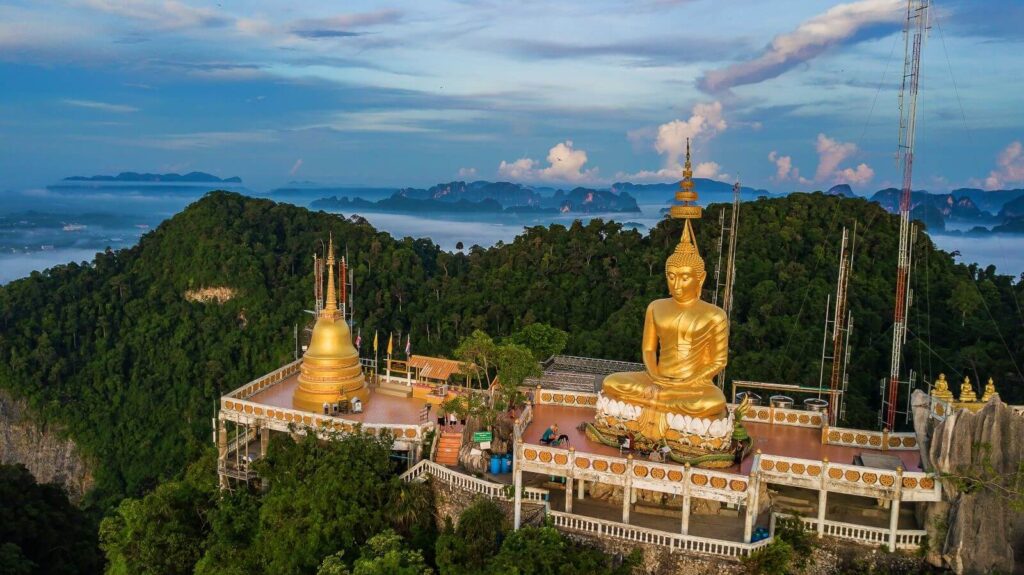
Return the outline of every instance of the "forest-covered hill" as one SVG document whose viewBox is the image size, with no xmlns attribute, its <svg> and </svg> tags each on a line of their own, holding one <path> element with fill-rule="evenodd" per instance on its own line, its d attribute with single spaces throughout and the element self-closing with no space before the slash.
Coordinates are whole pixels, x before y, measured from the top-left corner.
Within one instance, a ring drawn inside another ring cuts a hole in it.
<svg viewBox="0 0 1024 575">
<path fill-rule="evenodd" d="M 100 254 L 92 264 L 61 266 L 0 287 L 0 386 L 28 399 L 44 420 L 61 424 L 96 464 L 97 489 L 92 500 L 104 508 L 126 494 L 137 494 L 178 473 L 209 439 L 217 396 L 293 358 L 293 326 L 307 323 L 312 287 L 311 254 L 330 231 L 348 253 L 356 278 L 355 314 L 366 354 L 374 331 L 411 333 L 415 353 L 449 354 L 461 338 L 478 328 L 499 337 L 530 323 L 543 322 L 570 332 L 567 353 L 638 361 L 643 310 L 649 300 L 666 295 L 662 265 L 681 233 L 678 221 L 664 221 L 646 236 L 612 222 L 529 228 L 510 244 L 449 254 L 427 239 L 397 239 L 374 229 L 366 221 L 215 191 L 144 236 L 134 248 Z M 879 381 L 888 371 L 898 220 L 869 201 L 810 193 L 743 203 L 728 378 L 817 384 L 825 300 L 834 287 L 841 226 L 858 227 L 850 301 L 854 322 L 849 424 L 874 426 Z M 927 378 L 944 371 L 955 382 L 968 373 L 974 381 L 993 375 L 1005 400 L 1022 402 L 1024 346 L 1021 284 L 994 271 L 956 264 L 920 233 L 915 250 L 914 303 L 910 313 L 908 363 Z M 718 206 L 711 206 L 696 231 L 709 268 L 706 296 L 713 290 Z M 190 288 L 233 287 L 238 295 L 224 303 L 193 303 L 184 296 Z"/>
</svg>

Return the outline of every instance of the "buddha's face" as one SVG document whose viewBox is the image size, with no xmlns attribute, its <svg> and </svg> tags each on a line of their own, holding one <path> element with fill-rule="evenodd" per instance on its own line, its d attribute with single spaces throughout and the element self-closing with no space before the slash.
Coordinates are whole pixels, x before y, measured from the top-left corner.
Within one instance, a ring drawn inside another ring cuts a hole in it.
<svg viewBox="0 0 1024 575">
<path fill-rule="evenodd" d="M 666 276 L 667 284 L 671 297 L 679 303 L 683 304 L 690 303 L 699 299 L 705 275 L 704 271 L 693 267 L 692 266 L 671 266 L 666 269 Z"/>
</svg>

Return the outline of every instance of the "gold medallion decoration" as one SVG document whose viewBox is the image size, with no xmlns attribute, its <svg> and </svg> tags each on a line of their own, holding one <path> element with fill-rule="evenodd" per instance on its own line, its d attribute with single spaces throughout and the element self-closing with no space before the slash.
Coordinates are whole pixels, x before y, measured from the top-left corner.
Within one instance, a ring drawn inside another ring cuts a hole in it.
<svg viewBox="0 0 1024 575">
<path fill-rule="evenodd" d="M 854 440 L 854 436 L 852 433 L 848 432 L 843 432 L 841 438 L 842 438 L 842 442 L 847 443 L 852 443 Z"/>
<path fill-rule="evenodd" d="M 801 414 L 799 417 L 799 422 L 802 424 L 808 424 L 810 420 L 809 416 L 805 414 Z"/>
<path fill-rule="evenodd" d="M 921 479 L 920 484 L 921 488 L 929 490 L 934 488 L 935 484 L 933 478 L 926 477 Z"/>
<path fill-rule="evenodd" d="M 780 422 L 784 421 L 784 420 L 786 416 L 785 414 L 780 412 L 776 412 L 774 417 L 775 421 Z"/>
<path fill-rule="evenodd" d="M 899 438 L 897 437 L 889 437 L 888 442 L 888 446 L 891 447 L 899 447 L 901 443 Z"/>
<path fill-rule="evenodd" d="M 566 395 L 565 398 L 565 403 L 572 405 L 576 403 L 576 397 L 571 395 Z"/>
<path fill-rule="evenodd" d="M 870 485 L 870 484 L 874 484 L 877 480 L 877 474 L 866 472 L 862 474 L 862 481 Z"/>
<path fill-rule="evenodd" d="M 651 471 L 652 478 L 659 480 L 663 479 L 665 476 L 665 471 L 660 468 L 653 468 Z"/>
<path fill-rule="evenodd" d="M 275 417 L 275 411 L 271 409 L 266 410 L 266 414 L 268 418 L 272 418 Z"/>
<path fill-rule="evenodd" d="M 413 438 L 417 436 L 417 431 L 414 429 L 405 429 L 405 436 L 408 438 Z"/>
<path fill-rule="evenodd" d="M 552 398 L 553 402 L 557 403 L 561 403 L 563 400 L 563 395 L 557 393 L 552 396 Z"/>
<path fill-rule="evenodd" d="M 683 475 L 681 472 L 674 470 L 670 470 L 668 473 L 668 480 L 676 482 L 683 480 Z"/>
<path fill-rule="evenodd" d="M 793 423 L 797 422 L 798 416 L 797 418 L 797 414 L 792 413 L 788 413 L 786 417 L 787 422 L 792 423 Z"/>
<path fill-rule="evenodd" d="M 259 416 L 261 416 L 265 413 L 264 412 L 263 408 L 258 407 L 254 409 L 254 413 Z"/>
<path fill-rule="evenodd" d="M 836 480 L 841 479 L 843 474 L 842 470 L 837 468 L 831 468 L 828 472 L 829 477 Z"/>
<path fill-rule="evenodd" d="M 805 467 L 803 464 L 795 463 L 791 465 L 791 470 L 794 474 L 801 475 L 804 473 Z"/>
<path fill-rule="evenodd" d="M 642 478 L 646 477 L 648 473 L 648 469 L 644 466 L 634 466 L 633 471 L 635 476 Z"/>
<path fill-rule="evenodd" d="M 774 462 L 770 460 L 762 460 L 760 464 L 762 470 L 767 471 L 772 471 L 775 466 Z"/>
<path fill-rule="evenodd" d="M 550 402 L 552 397 L 550 393 L 541 393 L 541 398 L 543 402 Z"/>
<path fill-rule="evenodd" d="M 788 462 L 783 461 L 779 461 L 776 465 L 776 469 L 781 473 L 785 473 L 789 471 L 790 465 Z"/>
<path fill-rule="evenodd" d="M 913 489 L 917 487 L 918 483 L 917 479 L 912 477 L 904 477 L 902 481 L 903 488 Z"/>
<path fill-rule="evenodd" d="M 812 424 L 816 426 L 820 426 L 822 422 L 822 420 L 820 416 L 812 416 L 811 421 Z"/>
<path fill-rule="evenodd" d="M 565 465 L 568 461 L 568 457 L 564 454 L 559 453 L 555 455 L 554 460 L 556 464 L 561 465 Z"/>
<path fill-rule="evenodd" d="M 699 474 L 692 474 L 691 477 L 691 482 L 696 485 L 701 486 L 706 485 L 708 480 L 707 476 Z"/>
<path fill-rule="evenodd" d="M 905 447 L 913 447 L 915 446 L 917 442 L 915 437 L 911 437 L 907 436 L 909 437 L 904 437 L 902 440 L 902 445 Z"/>
<path fill-rule="evenodd" d="M 869 438 L 869 444 L 874 447 L 877 447 L 881 445 L 881 438 L 875 435 L 874 435 Z"/>
<path fill-rule="evenodd" d="M 881 475 L 879 478 L 879 483 L 886 487 L 891 487 L 894 483 L 894 477 L 891 475 Z"/>
<path fill-rule="evenodd" d="M 539 453 L 539 460 L 544 463 L 548 463 L 552 460 L 552 456 L 551 452 L 543 451 Z"/>
<path fill-rule="evenodd" d="M 605 472 L 608 468 L 608 463 L 603 460 L 595 460 L 593 466 L 594 469 L 600 472 Z"/>
<path fill-rule="evenodd" d="M 836 431 L 830 431 L 828 434 L 828 440 L 831 442 L 836 442 L 840 440 L 840 433 Z"/>
<path fill-rule="evenodd" d="M 622 474 L 625 472 L 626 468 L 625 464 L 619 463 L 612 463 L 611 467 L 611 471 L 616 474 Z"/>
<path fill-rule="evenodd" d="M 537 453 L 535 450 L 531 449 L 525 449 L 523 455 L 524 453 L 524 457 L 528 460 L 535 460 L 537 457 Z"/>
<path fill-rule="evenodd" d="M 746 490 L 747 486 L 746 482 L 738 480 L 732 480 L 729 484 L 731 491 L 741 492 Z"/>
<path fill-rule="evenodd" d="M 808 465 L 807 472 L 809 476 L 815 477 L 819 475 L 821 471 L 820 467 L 814 465 L 810 465 L 809 467 Z"/>
<path fill-rule="evenodd" d="M 852 470 L 847 470 L 844 476 L 847 481 L 854 482 L 858 481 L 860 478 L 860 473 L 856 471 Z"/>
<path fill-rule="evenodd" d="M 859 445 L 865 445 L 867 442 L 867 436 L 863 434 L 858 434 L 856 437 L 856 443 Z"/>
<path fill-rule="evenodd" d="M 590 460 L 586 458 L 580 457 L 575 458 L 575 465 L 579 468 L 584 469 L 588 469 L 590 466 Z"/>
<path fill-rule="evenodd" d="M 711 478 L 711 486 L 717 489 L 721 489 L 726 488 L 727 482 L 724 478 L 715 476 Z"/>
</svg>

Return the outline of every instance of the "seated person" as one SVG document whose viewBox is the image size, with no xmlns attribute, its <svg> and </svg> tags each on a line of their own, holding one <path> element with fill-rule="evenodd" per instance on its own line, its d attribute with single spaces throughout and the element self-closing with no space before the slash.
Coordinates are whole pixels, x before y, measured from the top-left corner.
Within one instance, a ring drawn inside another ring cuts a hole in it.
<svg viewBox="0 0 1024 575">
<path fill-rule="evenodd" d="M 569 437 L 564 434 L 558 435 L 558 429 L 559 429 L 557 424 L 553 424 L 546 429 L 541 438 L 540 442 L 545 445 L 561 445 L 563 442 L 568 443 Z"/>
</svg>

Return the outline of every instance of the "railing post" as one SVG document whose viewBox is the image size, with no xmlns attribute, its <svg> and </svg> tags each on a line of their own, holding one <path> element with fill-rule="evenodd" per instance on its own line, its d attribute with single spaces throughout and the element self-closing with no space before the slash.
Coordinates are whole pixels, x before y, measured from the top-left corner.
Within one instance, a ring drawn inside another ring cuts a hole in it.
<svg viewBox="0 0 1024 575">
<path fill-rule="evenodd" d="M 745 505 L 744 540 L 745 543 L 751 543 L 752 535 L 753 524 L 756 518 L 757 508 L 757 494 L 754 485 L 756 470 L 752 470 L 749 477 Z"/>
<path fill-rule="evenodd" d="M 819 498 L 817 514 L 817 524 L 816 528 L 818 537 L 823 536 L 824 532 L 827 509 L 827 497 L 828 487 L 827 482 L 829 463 L 828 457 L 826 457 L 822 459 L 822 467 L 821 482 L 819 490 Z"/>
<path fill-rule="evenodd" d="M 573 472 L 573 464 L 575 457 L 575 448 L 570 446 L 568 460 L 566 464 L 565 477 L 565 509 L 567 513 L 572 513 L 573 499 L 573 485 L 574 481 Z"/>
<path fill-rule="evenodd" d="M 691 471 L 690 464 L 686 463 L 684 466 L 683 489 L 682 519 L 681 532 L 682 535 L 688 535 L 689 518 L 691 505 L 690 484 L 690 477 Z"/>
<path fill-rule="evenodd" d="M 633 457 L 631 453 L 627 457 L 627 463 L 625 473 L 625 478 L 623 486 L 623 506 L 622 511 L 623 523 L 628 525 L 630 518 L 632 490 Z"/>
<path fill-rule="evenodd" d="M 514 450 L 513 473 L 514 471 L 514 530 L 519 530 L 521 523 L 522 491 L 522 472 L 521 468 L 522 448 L 522 443 L 516 443 Z"/>
<path fill-rule="evenodd" d="M 888 440 L 889 432 L 888 428 L 883 428 L 882 435 L 882 451 L 889 451 L 889 444 Z"/>
</svg>

